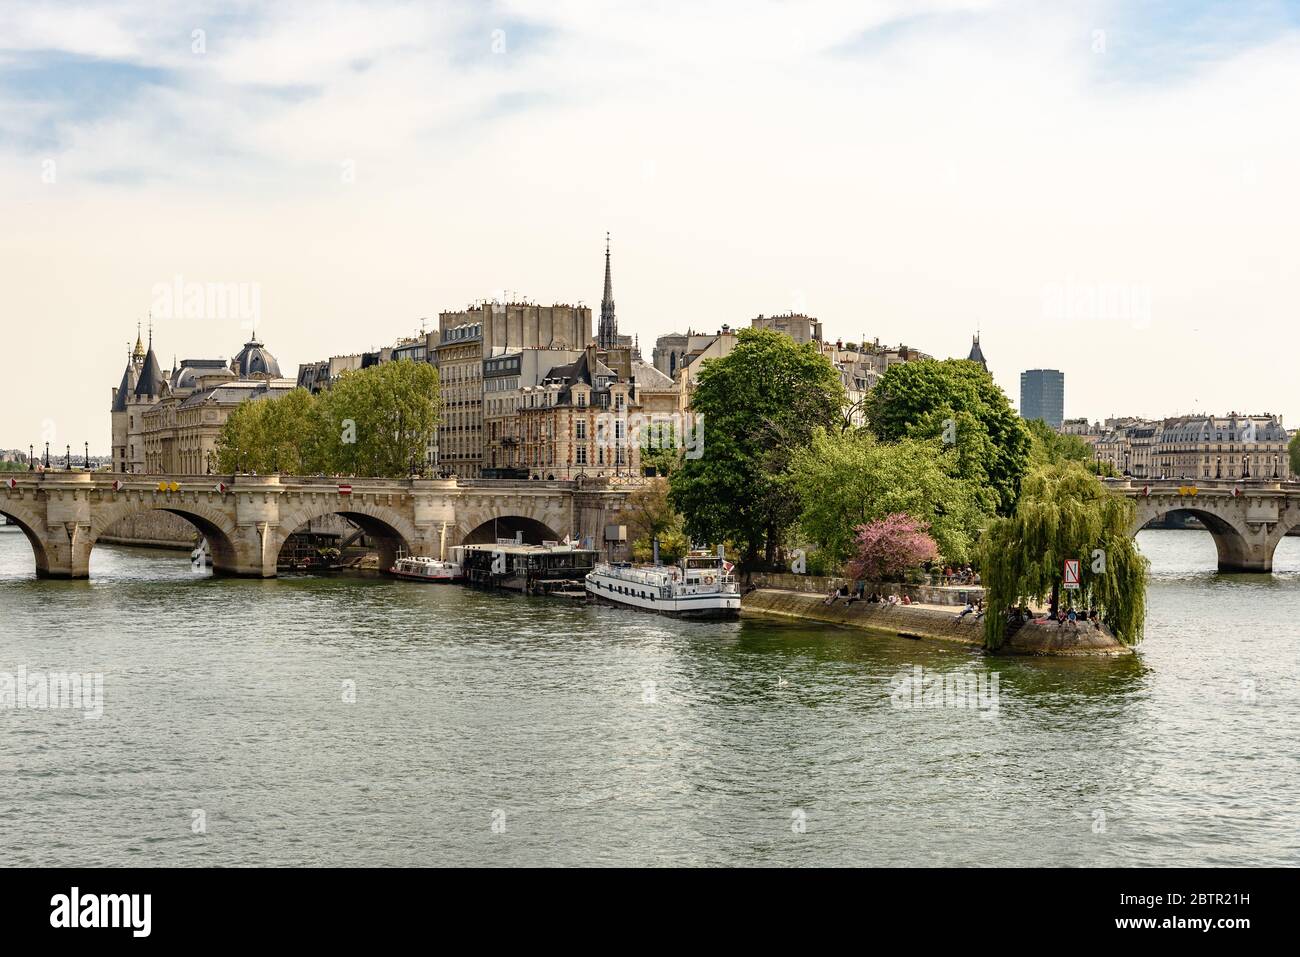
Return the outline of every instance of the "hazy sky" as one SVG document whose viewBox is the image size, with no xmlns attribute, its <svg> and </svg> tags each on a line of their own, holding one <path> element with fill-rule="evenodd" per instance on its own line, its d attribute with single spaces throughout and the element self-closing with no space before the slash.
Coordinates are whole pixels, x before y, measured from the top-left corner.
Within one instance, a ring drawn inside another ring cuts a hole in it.
<svg viewBox="0 0 1300 957">
<path fill-rule="evenodd" d="M 1171 414 L 1194 410 L 1278 412 L 1300 426 L 1295 377 L 1300 288 L 1300 9 L 1283 3 L 719 2 L 279 3 L 4 3 L 0 4 L 0 241 L 4 368 L 0 380 L 0 448 L 43 441 L 109 450 L 109 392 L 161 283 L 240 283 L 260 297 L 258 332 L 290 376 L 301 362 L 388 344 L 445 310 L 505 291 L 540 302 L 600 302 L 605 230 L 611 230 L 620 331 L 638 333 L 645 353 L 665 331 L 706 330 L 796 308 L 823 319 L 828 335 L 907 343 L 938 356 L 965 355 L 977 325 L 995 378 L 1017 402 L 1020 370 L 1046 366 L 1066 372 L 1066 415 Z M 233 355 L 249 333 L 239 319 L 177 316 L 154 323 L 161 359 Z"/>
</svg>

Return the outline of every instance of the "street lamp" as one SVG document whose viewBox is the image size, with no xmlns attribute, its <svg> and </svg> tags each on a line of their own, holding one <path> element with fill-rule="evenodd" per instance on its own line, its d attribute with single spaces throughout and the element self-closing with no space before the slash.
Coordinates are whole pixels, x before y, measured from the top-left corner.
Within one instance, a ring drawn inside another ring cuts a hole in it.
<svg viewBox="0 0 1300 957">
<path fill-rule="evenodd" d="M 35 447 L 29 444 L 29 467 L 28 471 L 34 471 L 35 469 L 34 448 Z"/>
<path fill-rule="evenodd" d="M 88 446 L 88 441 L 84 442 L 85 460 L 85 466 L 86 471 L 90 471 L 91 468 L 89 459 Z"/>
<path fill-rule="evenodd" d="M 50 467 L 49 448 L 49 444 L 48 440 L 45 444 L 45 449 L 43 466 L 47 471 Z"/>
</svg>

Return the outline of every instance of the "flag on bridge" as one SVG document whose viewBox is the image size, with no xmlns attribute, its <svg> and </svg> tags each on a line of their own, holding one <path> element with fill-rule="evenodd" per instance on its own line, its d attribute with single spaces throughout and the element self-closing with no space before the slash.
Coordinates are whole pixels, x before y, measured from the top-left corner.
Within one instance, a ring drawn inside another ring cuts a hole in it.
<svg viewBox="0 0 1300 957">
<path fill-rule="evenodd" d="M 227 491 L 229 487 L 223 482 L 218 482 L 214 487 L 216 492 L 223 494 Z"/>
</svg>

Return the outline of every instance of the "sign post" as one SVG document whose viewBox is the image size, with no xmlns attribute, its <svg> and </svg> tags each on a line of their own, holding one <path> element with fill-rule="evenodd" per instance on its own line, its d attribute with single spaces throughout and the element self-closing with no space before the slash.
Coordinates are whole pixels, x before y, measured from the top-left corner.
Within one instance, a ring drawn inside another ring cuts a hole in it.
<svg viewBox="0 0 1300 957">
<path fill-rule="evenodd" d="M 1065 559 L 1063 571 L 1063 587 L 1066 589 L 1080 589 L 1080 571 L 1081 561 L 1078 559 Z"/>
</svg>

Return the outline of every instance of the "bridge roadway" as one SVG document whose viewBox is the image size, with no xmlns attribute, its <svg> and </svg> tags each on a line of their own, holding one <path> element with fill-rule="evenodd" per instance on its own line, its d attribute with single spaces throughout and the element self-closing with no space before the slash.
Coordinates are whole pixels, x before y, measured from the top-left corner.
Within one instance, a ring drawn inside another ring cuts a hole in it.
<svg viewBox="0 0 1300 957">
<path fill-rule="evenodd" d="M 400 548 L 410 554 L 437 556 L 444 547 L 522 534 L 525 541 L 562 540 L 566 535 L 589 539 L 604 550 L 606 525 L 617 525 L 630 485 L 610 484 L 608 480 L 534 481 L 431 479 L 404 480 L 248 475 L 162 475 L 55 470 L 5 474 L 0 480 L 0 511 L 23 530 L 34 551 L 38 577 L 87 578 L 91 553 L 98 538 L 122 518 L 146 510 L 164 510 L 189 520 L 207 540 L 215 574 L 273 578 L 279 553 L 289 535 L 314 518 L 340 513 L 363 529 L 379 550 L 381 567 L 388 567 Z M 621 557 L 621 546 L 613 545 L 615 557 Z"/>
</svg>

